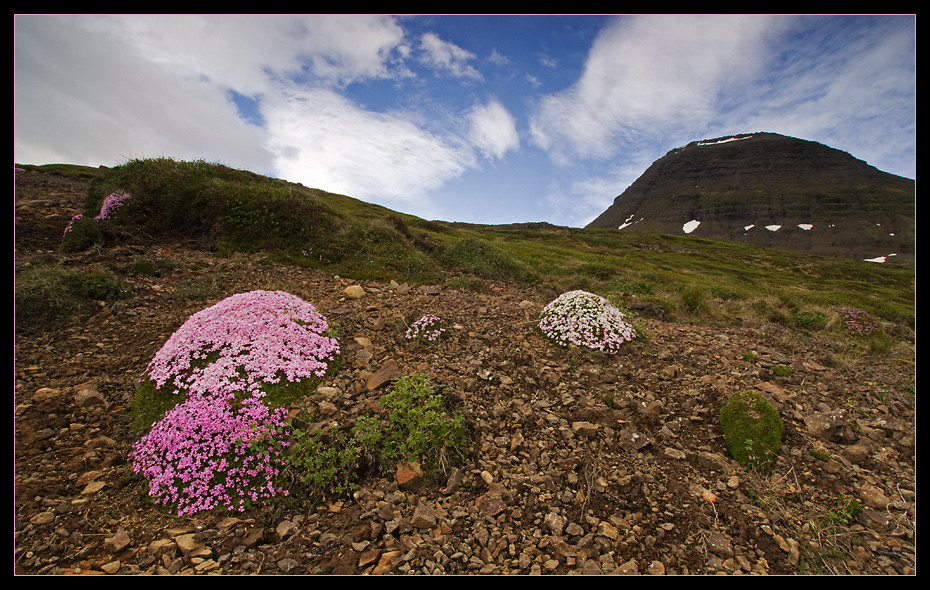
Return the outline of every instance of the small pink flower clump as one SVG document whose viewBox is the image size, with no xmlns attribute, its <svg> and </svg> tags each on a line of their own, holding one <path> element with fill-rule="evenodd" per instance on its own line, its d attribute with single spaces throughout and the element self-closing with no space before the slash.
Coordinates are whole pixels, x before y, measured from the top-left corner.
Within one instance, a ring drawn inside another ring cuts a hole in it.
<svg viewBox="0 0 930 590">
<path fill-rule="evenodd" d="M 447 329 L 445 323 L 438 316 L 431 314 L 427 314 L 415 321 L 406 332 L 405 337 L 409 340 L 420 338 L 424 339 L 430 342 L 437 340 Z"/>
<path fill-rule="evenodd" d="M 561 295 L 546 306 L 543 310 L 538 325 L 543 334 L 562 346 L 575 345 L 610 353 L 617 353 L 621 345 L 635 338 L 635 330 L 622 312 L 603 297 L 580 290 L 575 290 Z"/>
<path fill-rule="evenodd" d="M 129 193 L 121 192 L 114 192 L 107 196 L 103 202 L 99 214 L 94 219 L 98 221 L 108 219 L 111 214 L 118 208 L 124 204 L 130 197 Z"/>
<path fill-rule="evenodd" d="M 877 321 L 865 311 L 857 308 L 849 307 L 842 307 L 839 311 L 843 318 L 843 322 L 847 329 L 856 334 L 867 335 L 871 334 L 879 329 L 879 325 Z"/>
<path fill-rule="evenodd" d="M 72 229 L 73 223 L 83 218 L 83 214 L 75 214 L 72 218 L 64 230 L 63 235 L 67 235 Z"/>
<path fill-rule="evenodd" d="M 253 291 L 228 298 L 192 316 L 169 339 L 149 364 L 146 375 L 158 388 L 171 387 L 174 394 L 185 394 L 187 399 L 173 408 L 134 445 L 134 470 L 148 478 L 150 494 L 160 502 L 176 506 L 179 516 L 222 506 L 244 510 L 244 502 L 255 502 L 286 492 L 273 484 L 282 462 L 280 452 L 287 445 L 284 439 L 286 408 L 269 408 L 263 401 L 262 383 L 295 382 L 314 377 L 323 377 L 340 350 L 336 340 L 324 335 L 329 325 L 311 304 L 285 292 Z"/>
</svg>

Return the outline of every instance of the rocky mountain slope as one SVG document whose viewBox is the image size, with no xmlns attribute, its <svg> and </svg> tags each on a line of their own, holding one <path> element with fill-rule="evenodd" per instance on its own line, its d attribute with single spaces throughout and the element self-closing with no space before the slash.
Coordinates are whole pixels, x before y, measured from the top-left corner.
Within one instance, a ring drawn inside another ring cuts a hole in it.
<svg viewBox="0 0 930 590">
<path fill-rule="evenodd" d="M 693 142 L 673 150 L 655 162 L 598 217 L 588 227 L 624 229 L 630 231 L 649 231 L 737 241 L 803 253 L 863 259 L 893 256 L 912 257 L 914 253 L 915 210 L 914 181 L 882 172 L 849 154 L 818 143 L 771 133 L 754 133 Z"/>
<path fill-rule="evenodd" d="M 828 362 L 833 342 L 797 337 L 774 325 L 764 330 L 714 328 L 642 316 L 647 337 L 610 356 L 552 347 L 533 326 L 540 309 L 556 295 L 533 286 L 494 282 L 482 292 L 361 281 L 365 294 L 356 300 L 343 294 L 352 281 L 310 269 L 265 264 L 257 255 L 222 258 L 181 243 L 137 239 L 69 255 L 56 251 L 63 227 L 84 202 L 85 185 L 33 171 L 16 175 L 16 273 L 41 265 L 111 272 L 132 286 L 131 298 L 95 303 L 65 324 L 15 339 L 14 572 L 18 574 L 719 574 L 915 574 L 914 367 L 911 356 L 897 353 Z M 374 405 L 389 385 L 369 390 L 369 378 L 387 365 L 455 389 L 462 409 L 473 419 L 473 443 L 463 467 L 438 486 L 409 487 L 392 472 L 363 481 L 352 496 L 317 504 L 295 498 L 240 513 L 204 513 L 191 518 L 175 518 L 147 501 L 144 482 L 131 472 L 129 400 L 139 375 L 162 344 L 190 315 L 230 295 L 254 289 L 284 289 L 311 302 L 338 327 L 343 346 L 342 370 L 294 411 L 319 412 L 324 420 L 342 420 Z M 774 402 L 784 421 L 784 446 L 771 473 L 743 468 L 729 457 L 716 415 L 728 395 L 747 388 L 760 391 Z M 404 324 L 430 311 L 458 325 L 448 337 L 430 346 L 403 340 Z M 155 264 L 156 275 L 130 272 L 140 256 Z M 787 375 L 775 375 L 773 364 L 791 368 Z"/>
</svg>

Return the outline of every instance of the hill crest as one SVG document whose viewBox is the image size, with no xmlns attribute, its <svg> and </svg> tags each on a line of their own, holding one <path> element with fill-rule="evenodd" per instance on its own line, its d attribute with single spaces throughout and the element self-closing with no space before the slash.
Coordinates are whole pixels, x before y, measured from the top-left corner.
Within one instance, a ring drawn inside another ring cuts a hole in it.
<svg viewBox="0 0 930 590">
<path fill-rule="evenodd" d="M 912 258 L 914 251 L 914 181 L 884 172 L 847 153 L 816 142 L 766 132 L 734 135 L 690 142 L 658 159 L 587 227 L 674 234 L 742 242 L 809 254 L 863 259 Z"/>
</svg>

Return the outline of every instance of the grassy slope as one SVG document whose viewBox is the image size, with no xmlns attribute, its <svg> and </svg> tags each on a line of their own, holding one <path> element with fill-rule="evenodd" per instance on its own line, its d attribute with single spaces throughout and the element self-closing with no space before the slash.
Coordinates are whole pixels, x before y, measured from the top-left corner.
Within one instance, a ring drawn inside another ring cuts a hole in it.
<svg viewBox="0 0 930 590">
<path fill-rule="evenodd" d="M 276 263 L 309 266 L 357 279 L 422 283 L 444 282 L 453 287 L 483 289 L 489 280 L 529 281 L 558 292 L 578 288 L 596 292 L 624 305 L 634 300 L 659 304 L 671 315 L 723 326 L 780 324 L 796 329 L 817 330 L 827 328 L 841 306 L 860 307 L 888 323 L 898 335 L 907 335 L 914 325 L 914 264 L 879 264 L 795 254 L 741 244 L 681 236 L 553 227 L 529 229 L 451 224 L 425 220 L 350 198 L 209 163 L 157 159 L 132 161 L 110 170 L 58 165 L 38 169 L 93 179 L 85 213 L 93 217 L 107 194 L 120 189 L 134 196 L 113 221 L 125 231 L 140 231 L 157 236 L 159 232 L 179 233 L 208 242 L 222 254 L 260 252 Z"/>
</svg>

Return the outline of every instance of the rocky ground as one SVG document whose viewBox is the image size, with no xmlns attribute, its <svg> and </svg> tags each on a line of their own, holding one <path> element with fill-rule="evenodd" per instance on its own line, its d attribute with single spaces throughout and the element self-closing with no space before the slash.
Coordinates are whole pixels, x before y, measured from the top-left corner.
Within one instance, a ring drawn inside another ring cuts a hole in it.
<svg viewBox="0 0 930 590">
<path fill-rule="evenodd" d="M 366 294 L 356 300 L 343 296 L 352 281 L 302 268 L 266 265 L 259 257 L 223 259 L 181 244 L 148 244 L 140 239 L 69 256 L 55 251 L 65 224 L 83 203 L 84 184 L 30 171 L 16 175 L 16 269 L 45 262 L 115 273 L 133 286 L 132 298 L 98 305 L 53 331 L 15 338 L 14 572 L 18 574 L 797 574 L 915 574 L 914 365 L 898 356 L 865 356 L 840 369 L 824 361 L 831 343 L 797 338 L 774 327 L 763 331 L 711 328 L 656 316 L 643 308 L 640 319 L 649 336 L 616 357 L 555 348 L 534 329 L 533 318 L 556 295 L 530 286 L 491 283 L 484 292 L 361 282 Z M 379 398 L 390 385 L 369 389 L 369 377 L 392 362 L 402 374 L 426 374 L 433 384 L 452 386 L 474 424 L 471 454 L 446 485 L 415 487 L 391 474 L 362 482 L 351 498 L 320 503 L 288 500 L 244 513 L 175 518 L 147 501 L 144 486 L 131 469 L 128 401 L 139 375 L 162 344 L 190 315 L 232 294 L 255 289 L 284 289 L 311 302 L 338 327 L 344 350 L 342 369 L 305 403 L 328 420 L 342 420 Z M 762 391 L 778 408 L 784 423 L 784 446 L 772 471 L 758 474 L 729 458 L 716 415 L 729 395 L 747 388 Z M 404 324 L 430 311 L 456 324 L 449 337 L 431 345 L 409 343 L 402 338 Z M 157 262 L 158 276 L 131 274 L 132 263 L 141 256 Z M 842 510 L 849 498 L 861 502 L 862 511 L 847 521 Z M 791 366 L 790 376 L 776 377 L 769 368 L 775 363 Z M 759 353 L 754 363 L 742 359 L 748 350 Z"/>
</svg>

